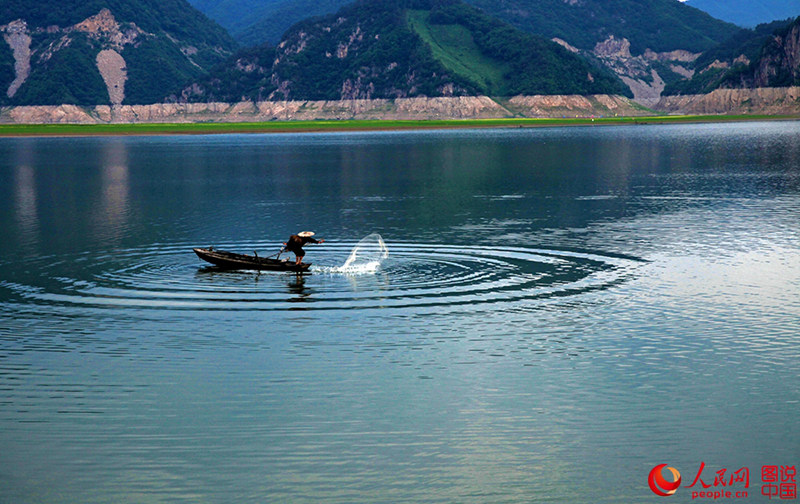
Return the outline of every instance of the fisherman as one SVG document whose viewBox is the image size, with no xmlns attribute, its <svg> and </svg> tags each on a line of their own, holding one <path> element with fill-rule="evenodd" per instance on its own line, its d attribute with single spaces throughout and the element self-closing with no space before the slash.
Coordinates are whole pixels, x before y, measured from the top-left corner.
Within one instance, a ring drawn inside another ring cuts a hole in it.
<svg viewBox="0 0 800 504">
<path fill-rule="evenodd" d="M 325 239 L 317 240 L 312 237 L 316 234 L 310 231 L 303 231 L 295 235 L 291 235 L 287 242 L 284 243 L 283 251 L 293 252 L 296 257 L 296 265 L 300 265 L 305 254 L 305 253 L 302 247 L 307 243 L 320 244 L 324 243 Z"/>
</svg>

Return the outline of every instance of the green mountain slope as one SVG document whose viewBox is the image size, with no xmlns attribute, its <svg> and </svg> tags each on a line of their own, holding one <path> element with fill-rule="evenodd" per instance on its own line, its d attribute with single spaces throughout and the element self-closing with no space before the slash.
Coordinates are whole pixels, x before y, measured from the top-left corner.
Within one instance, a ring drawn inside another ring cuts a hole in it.
<svg viewBox="0 0 800 504">
<path fill-rule="evenodd" d="M 482 52 L 469 29 L 461 24 L 431 24 L 430 19 L 430 12 L 423 10 L 410 10 L 407 15 L 409 25 L 416 34 L 429 46 L 435 59 L 451 72 L 464 77 L 478 86 L 482 89 L 493 90 L 493 94 L 508 94 L 507 90 L 499 88 L 504 84 L 505 77 L 511 70 L 511 66 L 508 62 L 495 60 Z"/>
<path fill-rule="evenodd" d="M 0 5 L 0 30 L 4 38 L 0 42 L 0 70 L 5 69 L 0 77 L 0 103 L 29 105 L 56 104 L 153 103 L 161 100 L 187 80 L 201 77 L 212 66 L 231 54 L 237 45 L 225 31 L 183 0 L 62 0 L 56 3 L 31 0 L 7 0 Z"/>
<path fill-rule="evenodd" d="M 519 94 L 588 94 L 604 92 L 622 93 L 626 90 L 611 73 L 589 63 L 560 46 L 540 37 L 522 32 L 465 5 L 440 3 L 428 12 L 422 11 L 409 11 L 410 26 L 431 48 L 435 57 L 449 70 L 475 84 L 486 94 L 505 96 Z"/>
<path fill-rule="evenodd" d="M 211 78 L 195 83 L 184 91 L 182 98 L 190 100 L 287 99 L 316 99 L 389 98 L 417 96 L 548 94 L 580 94 L 623 93 L 627 90 L 610 72 L 573 54 L 552 42 L 517 30 L 459 1 L 401 0 L 366 0 L 344 8 L 334 15 L 306 21 L 295 25 L 276 48 L 265 46 L 241 52 L 213 71 Z"/>
<path fill-rule="evenodd" d="M 719 19 L 745 27 L 753 27 L 758 24 L 800 16 L 800 0 L 688 0 L 687 4 L 706 12 Z"/>
</svg>

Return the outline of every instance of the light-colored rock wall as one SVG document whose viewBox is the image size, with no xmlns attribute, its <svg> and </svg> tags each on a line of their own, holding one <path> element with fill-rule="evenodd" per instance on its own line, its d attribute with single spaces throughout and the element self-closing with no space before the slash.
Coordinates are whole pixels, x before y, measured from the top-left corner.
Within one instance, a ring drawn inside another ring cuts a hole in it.
<svg viewBox="0 0 800 504">
<path fill-rule="evenodd" d="M 631 116 L 648 115 L 647 111 L 636 105 L 632 101 L 625 97 L 609 95 L 591 95 L 587 96 L 575 95 L 535 95 L 533 96 L 519 96 L 511 98 L 508 102 L 508 106 L 521 115 L 525 117 L 547 118 L 603 116 Z"/>
<path fill-rule="evenodd" d="M 72 105 L 20 107 L 8 107 L 0 109 L 0 123 L 37 124 L 171 123 L 206 122 L 254 122 L 278 120 L 351 119 L 421 120 L 444 119 L 479 119 L 517 117 L 548 118 L 604 116 L 641 116 L 654 114 L 623 97 L 607 95 L 580 96 L 576 95 L 532 96 L 518 96 L 505 100 L 495 100 L 486 96 L 470 97 L 455 97 L 320 101 L 286 101 L 223 103 L 172 103 L 145 105 L 101 105 L 93 107 L 80 107 Z M 718 90 L 705 95 L 663 97 L 655 107 L 659 112 L 673 114 L 800 114 L 800 87 Z"/>
<path fill-rule="evenodd" d="M 86 109 L 73 105 L 61 105 L 59 106 L 22 106 L 7 108 L 0 112 L 0 122 L 8 123 L 27 124 L 90 124 L 98 122 Z"/>
<path fill-rule="evenodd" d="M 476 119 L 518 117 L 581 117 L 617 115 L 643 115 L 643 111 L 626 98 L 606 95 L 587 96 L 518 96 L 502 102 L 485 96 L 469 97 L 450 97 L 323 101 L 285 101 L 225 103 L 172 103 L 145 105 L 102 105 L 84 108 L 70 105 L 29 107 L 13 107 L 0 110 L 0 122 L 9 123 L 175 123 L 208 121 L 219 122 L 269 121 L 274 120 L 353 119 Z"/>
<path fill-rule="evenodd" d="M 717 89 L 710 93 L 702 95 L 669 96 L 663 97 L 654 108 L 667 113 L 694 114 L 759 114 L 782 115 L 800 114 L 800 87 L 783 88 L 729 89 Z"/>
</svg>

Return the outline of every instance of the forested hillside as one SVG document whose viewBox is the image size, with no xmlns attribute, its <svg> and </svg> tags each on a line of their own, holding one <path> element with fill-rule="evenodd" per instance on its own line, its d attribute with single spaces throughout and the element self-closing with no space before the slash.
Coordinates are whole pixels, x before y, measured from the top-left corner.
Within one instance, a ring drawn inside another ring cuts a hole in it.
<svg viewBox="0 0 800 504">
<path fill-rule="evenodd" d="M 708 14 L 673 0 L 469 0 L 470 3 L 480 8 L 486 13 L 504 20 L 521 29 L 549 38 L 559 37 L 577 48 L 591 50 L 598 43 L 611 36 L 629 39 L 632 55 L 643 54 L 648 48 L 656 52 L 670 51 L 678 49 L 696 52 L 708 49 L 735 33 L 736 27 L 713 18 Z"/>
<path fill-rule="evenodd" d="M 182 99 L 194 100 L 283 99 L 308 99 L 389 98 L 415 96 L 558 94 L 627 93 L 625 86 L 610 72 L 545 39 L 519 31 L 459 1 L 399 0 L 365 0 L 344 8 L 334 15 L 302 22 L 293 27 L 276 48 L 265 46 L 241 52 L 213 71 L 211 78 L 195 83 L 184 91 Z"/>
</svg>

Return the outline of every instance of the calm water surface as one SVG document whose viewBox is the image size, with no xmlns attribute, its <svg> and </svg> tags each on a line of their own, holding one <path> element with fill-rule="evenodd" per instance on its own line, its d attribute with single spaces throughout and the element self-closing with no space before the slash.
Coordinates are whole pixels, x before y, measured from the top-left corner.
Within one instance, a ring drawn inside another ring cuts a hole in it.
<svg viewBox="0 0 800 504">
<path fill-rule="evenodd" d="M 436 132 L 165 137 L 0 139 L 0 502 L 276 502 L 389 503 L 658 502 L 646 483 L 649 470 L 661 462 L 680 469 L 686 487 L 705 463 L 701 479 L 710 485 L 720 469 L 750 471 L 749 501 L 761 501 L 761 465 L 800 465 L 800 122 L 742 124 Z M 327 243 L 307 248 L 313 275 L 215 271 L 205 268 L 190 248 L 210 245 L 246 253 L 273 254 L 290 233 L 313 228 Z M 376 273 L 335 273 L 358 241 L 372 232 L 382 235 L 391 253 Z M 672 499 L 688 503 L 692 489 L 680 488 Z"/>
</svg>

